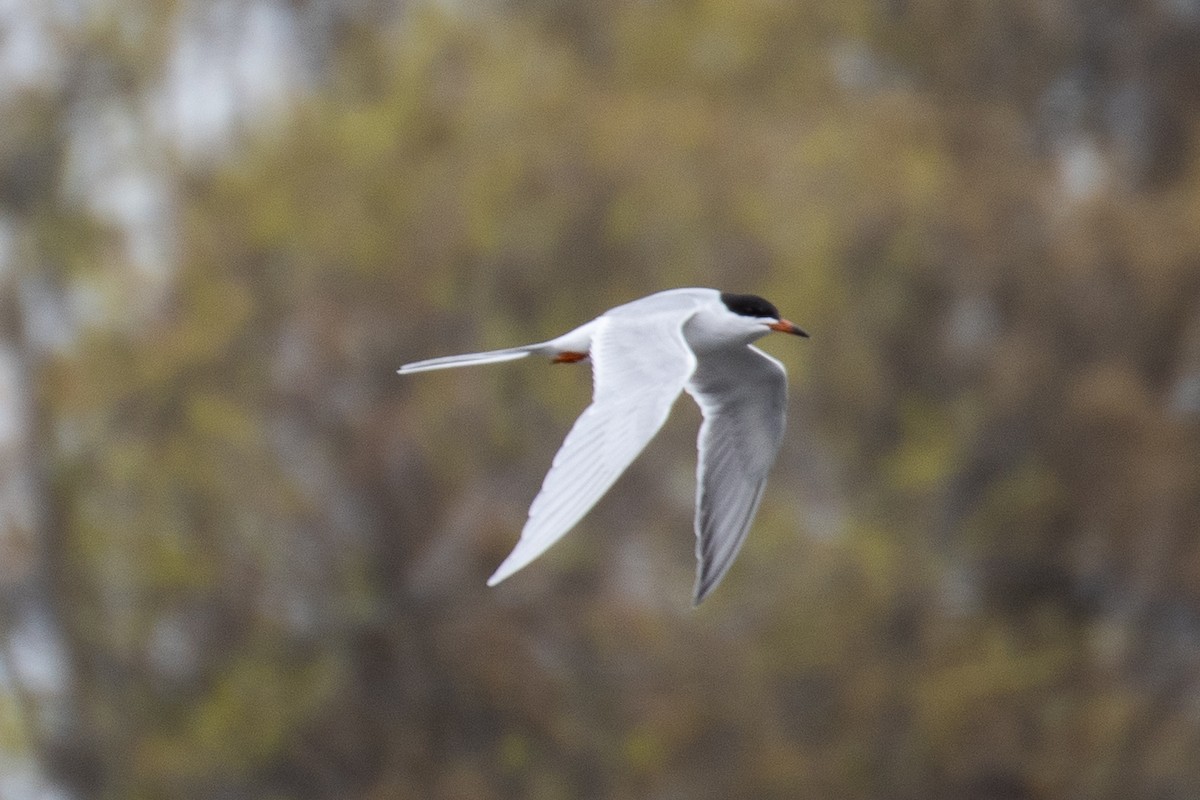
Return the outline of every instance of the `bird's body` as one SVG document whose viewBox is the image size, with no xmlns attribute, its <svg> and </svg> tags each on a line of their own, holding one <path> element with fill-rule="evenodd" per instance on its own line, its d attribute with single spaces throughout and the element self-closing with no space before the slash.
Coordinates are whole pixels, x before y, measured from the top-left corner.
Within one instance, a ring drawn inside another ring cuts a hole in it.
<svg viewBox="0 0 1200 800">
<path fill-rule="evenodd" d="M 721 581 L 745 539 L 783 435 L 786 400 L 786 374 L 781 364 L 750 344 L 773 330 L 806 336 L 798 327 L 781 318 L 773 305 L 756 296 L 726 294 L 713 289 L 691 288 L 660 292 L 611 309 L 594 320 L 549 341 L 515 348 L 431 359 L 404 365 L 400 373 L 500 362 L 538 354 L 564 364 L 589 358 L 593 363 L 594 397 L 565 439 L 533 504 L 517 545 L 488 581 L 492 586 L 530 563 L 573 527 L 593 507 L 661 428 L 680 392 L 686 391 L 695 398 L 703 414 L 698 443 L 696 523 L 698 569 L 694 600 L 697 604 Z"/>
</svg>

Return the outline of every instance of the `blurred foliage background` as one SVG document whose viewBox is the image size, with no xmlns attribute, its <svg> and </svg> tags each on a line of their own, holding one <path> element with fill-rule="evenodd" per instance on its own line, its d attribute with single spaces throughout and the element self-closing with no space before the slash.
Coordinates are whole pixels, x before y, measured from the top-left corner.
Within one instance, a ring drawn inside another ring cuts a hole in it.
<svg viewBox="0 0 1200 800">
<path fill-rule="evenodd" d="M 973 0 L 514 0 L 477 3 L 361 0 L 57 0 L 0 4 L 0 797 L 7 798 L 966 798 L 1197 798 L 1200 786 L 1200 9 L 1195 0 L 988 2 Z M 591 390 L 587 370 L 531 362 L 400 379 L 393 370 L 408 360 L 545 339 L 643 293 L 688 284 L 764 294 L 813 334 L 811 342 L 765 341 L 793 377 L 790 430 L 752 536 L 726 582 L 698 611 L 690 610 L 695 411 L 685 399 L 658 440 L 576 531 L 535 564 L 492 591 L 483 582 L 513 543 L 552 454 Z"/>
</svg>

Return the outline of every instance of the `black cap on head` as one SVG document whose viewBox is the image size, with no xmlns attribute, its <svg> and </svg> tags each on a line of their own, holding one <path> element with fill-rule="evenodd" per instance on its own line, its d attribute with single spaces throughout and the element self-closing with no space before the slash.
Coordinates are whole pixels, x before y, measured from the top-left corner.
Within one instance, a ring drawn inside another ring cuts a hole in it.
<svg viewBox="0 0 1200 800">
<path fill-rule="evenodd" d="M 778 309 L 771 303 L 758 295 L 726 293 L 722 292 L 720 297 L 725 306 L 731 311 L 736 314 L 749 317 L 762 318 L 780 319 Z"/>
</svg>

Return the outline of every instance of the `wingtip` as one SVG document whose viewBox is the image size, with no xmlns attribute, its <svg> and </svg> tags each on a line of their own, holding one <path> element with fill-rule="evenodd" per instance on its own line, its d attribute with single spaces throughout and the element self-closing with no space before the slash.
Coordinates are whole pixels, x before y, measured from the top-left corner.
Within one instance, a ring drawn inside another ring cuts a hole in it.
<svg viewBox="0 0 1200 800">
<path fill-rule="evenodd" d="M 487 580 L 487 586 L 494 587 L 522 568 L 525 564 L 514 565 L 513 560 L 510 553 L 510 556 L 504 560 Z"/>
<path fill-rule="evenodd" d="M 503 562 L 486 581 L 486 585 L 489 587 L 494 587 L 507 578 L 511 573 L 504 571 L 505 564 Z"/>
</svg>

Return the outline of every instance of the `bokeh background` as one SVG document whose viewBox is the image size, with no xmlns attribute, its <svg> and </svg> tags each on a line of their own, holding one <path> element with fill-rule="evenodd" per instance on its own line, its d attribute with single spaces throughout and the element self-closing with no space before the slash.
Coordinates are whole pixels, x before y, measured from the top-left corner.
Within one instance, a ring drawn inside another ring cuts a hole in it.
<svg viewBox="0 0 1200 800">
<path fill-rule="evenodd" d="M 197 798 L 730 798 L 1191 800 L 1200 796 L 1200 9 L 1196 0 L 820 0 L 170 1 L 3 0 L 0 16 L 0 798 L 18 800 Z M 695 409 L 685 398 L 659 438 L 576 531 L 536 563 L 494 590 L 483 582 L 511 547 L 553 452 L 591 392 L 587 368 L 525 363 L 399 378 L 404 361 L 546 339 L 632 297 L 687 284 L 764 294 L 813 336 L 763 342 L 792 374 L 789 432 L 753 532 L 725 583 L 697 610 L 690 609 Z"/>
</svg>

